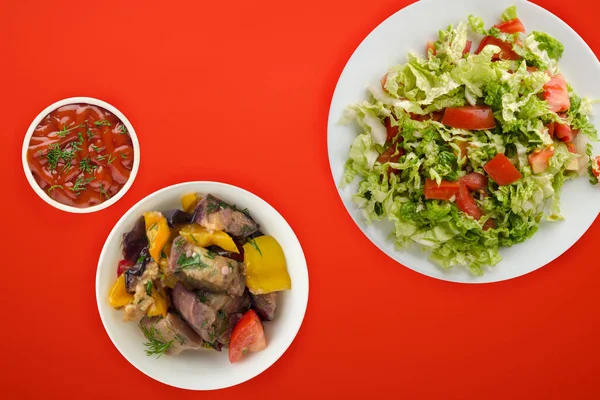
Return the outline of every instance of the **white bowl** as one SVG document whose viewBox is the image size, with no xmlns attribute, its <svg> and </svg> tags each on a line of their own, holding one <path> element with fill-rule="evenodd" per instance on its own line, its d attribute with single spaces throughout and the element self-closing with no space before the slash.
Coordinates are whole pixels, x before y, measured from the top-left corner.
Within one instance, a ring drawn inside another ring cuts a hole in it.
<svg viewBox="0 0 600 400">
<path fill-rule="evenodd" d="M 101 100 L 89 97 L 73 97 L 58 101 L 45 108 L 32 122 L 28 129 L 23 142 L 22 151 L 22 162 L 24 171 L 29 184 L 39 197 L 52 206 L 63 211 L 74 213 L 90 213 L 105 209 L 118 201 L 128 191 L 136 177 L 139 168 L 140 160 L 140 148 L 137 136 L 133 127 L 127 118 L 116 108 L 110 104 Z M 70 206 L 59 202 L 53 199 L 43 190 L 39 186 L 32 174 L 28 164 L 27 155 L 29 144 L 34 131 L 43 118 L 58 108 L 70 104 L 89 104 L 101 107 L 111 112 L 125 125 L 132 141 L 134 159 L 132 168 L 129 178 L 125 184 L 113 197 L 102 203 L 91 207 L 81 208 Z"/>
<path fill-rule="evenodd" d="M 546 32 L 564 43 L 564 53 L 559 65 L 565 77 L 579 95 L 600 99 L 600 64 L 591 49 L 576 32 L 552 13 L 528 1 L 522 0 L 497 0 L 493 1 L 473 0 L 452 1 L 448 0 L 420 0 L 394 14 L 380 24 L 365 38 L 352 55 L 341 74 L 332 99 L 328 123 L 328 151 L 330 166 L 336 186 L 340 185 L 351 142 L 359 131 L 353 126 L 344 126 L 338 124 L 345 108 L 350 104 L 367 99 L 367 85 L 378 83 L 390 66 L 405 62 L 409 51 L 424 53 L 427 41 L 435 40 L 438 30 L 467 19 L 468 14 L 473 14 L 482 17 L 488 27 L 499 21 L 500 15 L 508 6 L 516 5 L 518 14 L 528 32 L 535 30 Z M 483 276 L 472 276 L 465 267 L 445 270 L 428 260 L 428 253 L 423 253 L 417 245 L 403 252 L 395 251 L 393 241 L 387 239 L 392 228 L 389 224 L 367 224 L 352 199 L 358 185 L 358 178 L 348 187 L 339 189 L 339 194 L 348 212 L 365 235 L 388 256 L 410 269 L 434 278 L 463 283 L 482 283 L 506 280 L 529 273 L 553 261 L 573 245 L 586 232 L 600 212 L 600 187 L 590 185 L 586 176 L 566 182 L 561 195 L 561 210 L 565 220 L 555 222 L 542 222 L 538 232 L 523 243 L 499 250 L 503 260 L 493 268 L 486 270 Z M 600 143 L 594 143 L 594 154 L 600 154 Z M 598 117 L 594 116 L 590 119 L 598 127 Z M 577 266 L 563 266 L 575 271 Z"/>
<path fill-rule="evenodd" d="M 281 215 L 265 201 L 250 192 L 231 185 L 215 182 L 187 182 L 168 187 L 151 194 L 134 205 L 117 223 L 109 235 L 101 252 L 96 275 L 96 298 L 101 319 L 108 334 L 115 346 L 130 363 L 146 375 L 165 384 L 190 390 L 209 390 L 229 387 L 253 378 L 271 366 L 287 349 L 295 337 L 302 323 L 308 300 L 308 274 L 306 261 L 300 244 L 292 229 Z M 292 289 L 281 294 L 274 321 L 265 322 L 264 326 L 268 347 L 259 353 L 250 353 L 234 365 L 229 363 L 226 348 L 222 353 L 211 350 L 187 351 L 175 356 L 150 357 L 145 354 L 143 344 L 146 340 L 135 322 L 122 323 L 122 312 L 111 308 L 108 302 L 108 293 L 116 278 L 117 263 L 121 258 L 121 241 L 123 234 L 130 230 L 138 218 L 145 212 L 153 210 L 163 211 L 181 207 L 180 196 L 193 192 L 210 193 L 230 203 L 249 210 L 252 216 L 260 225 L 263 233 L 273 236 L 283 248 L 292 282 Z"/>
</svg>

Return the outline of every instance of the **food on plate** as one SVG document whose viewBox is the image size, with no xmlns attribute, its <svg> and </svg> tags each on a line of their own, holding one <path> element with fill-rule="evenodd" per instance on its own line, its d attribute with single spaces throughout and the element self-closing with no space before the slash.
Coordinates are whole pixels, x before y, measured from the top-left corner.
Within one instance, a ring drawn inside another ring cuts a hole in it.
<svg viewBox="0 0 600 400">
<path fill-rule="evenodd" d="M 112 307 L 122 310 L 124 322 L 130 321 L 137 322 L 147 341 L 144 345 L 148 355 L 174 355 L 186 350 L 213 349 L 219 351 L 224 347 L 229 348 L 229 360 L 236 363 L 247 352 L 261 351 L 267 345 L 262 323 L 275 319 L 279 292 L 292 289 L 284 253 L 276 239 L 261 232 L 259 226 L 252 218 L 248 210 L 241 210 L 212 195 L 189 194 L 182 197 L 182 210 L 150 211 L 140 216 L 130 231 L 123 235 L 122 246 L 123 259 L 116 265 L 117 278 L 109 292 L 108 300 Z"/>
<path fill-rule="evenodd" d="M 27 155 L 28 165 L 36 182 L 49 197 L 65 205 L 81 208 L 85 208 L 100 204 L 114 196 L 121 190 L 128 180 L 132 169 L 135 156 L 131 138 L 126 127 L 120 119 L 110 112 L 98 106 L 87 104 L 70 104 L 58 108 L 45 116 L 35 129 L 29 143 Z"/>
<path fill-rule="evenodd" d="M 471 15 L 468 20 L 440 31 L 438 40 L 427 44 L 425 54 L 409 54 L 406 63 L 390 67 L 379 83 L 369 86 L 370 100 L 348 106 L 344 119 L 345 123 L 356 122 L 361 130 L 351 145 L 342 186 L 349 185 L 358 177 L 359 181 L 353 198 L 367 221 L 388 221 L 393 227 L 392 236 L 398 250 L 415 243 L 431 250 L 430 258 L 443 268 L 466 267 L 477 276 L 500 261 L 499 248 L 523 242 L 535 234 L 543 220 L 552 221 L 562 219 L 560 212 L 560 194 L 565 182 L 587 172 L 591 183 L 597 184 L 600 173 L 599 158 L 593 158 L 590 141 L 598 141 L 597 131 L 588 118 L 594 101 L 578 96 L 560 71 L 558 63 L 564 50 L 563 45 L 547 33 L 536 31 L 526 34 L 525 24 L 518 18 L 515 7 L 510 7 L 501 15 L 501 21 L 487 30 L 482 19 Z M 469 33 L 483 37 L 475 47 L 467 37 Z"/>
</svg>

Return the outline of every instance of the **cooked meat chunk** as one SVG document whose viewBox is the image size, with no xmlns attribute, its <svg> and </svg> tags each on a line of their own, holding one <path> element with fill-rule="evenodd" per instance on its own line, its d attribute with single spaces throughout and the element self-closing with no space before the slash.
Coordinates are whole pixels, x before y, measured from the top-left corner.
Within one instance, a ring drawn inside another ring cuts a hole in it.
<svg viewBox="0 0 600 400">
<path fill-rule="evenodd" d="M 213 292 L 225 292 L 231 295 L 240 296 L 244 293 L 245 283 L 243 264 L 234 260 L 220 256 L 213 252 L 201 247 L 195 246 L 189 243 L 182 237 L 178 237 L 174 240 L 169 260 L 169 272 L 185 283 L 189 287 L 193 289 L 207 290 Z"/>
<path fill-rule="evenodd" d="M 135 282 L 136 282 L 133 292 L 134 292 L 134 300 L 129 304 L 124 307 L 123 318 L 123 322 L 132 321 L 138 321 L 143 317 L 150 306 L 154 303 L 154 299 L 146 293 L 146 285 L 148 281 L 153 281 L 158 279 L 159 268 L 156 262 L 153 261 L 148 263 L 142 275 L 137 278 Z"/>
<path fill-rule="evenodd" d="M 145 334 L 150 336 L 165 343 L 172 342 L 165 354 L 174 355 L 178 354 L 182 351 L 187 350 L 196 350 L 203 347 L 203 341 L 180 317 L 172 313 L 168 313 L 165 318 L 155 317 L 144 317 L 140 322 L 140 327 Z"/>
<path fill-rule="evenodd" d="M 215 341 L 214 323 L 217 317 L 217 312 L 209 306 L 203 303 L 199 296 L 185 288 L 179 281 L 175 286 L 172 293 L 172 301 L 174 308 L 178 311 L 181 316 L 198 335 L 207 342 L 212 343 Z"/>
<path fill-rule="evenodd" d="M 271 292 L 271 293 L 255 295 L 254 294 L 250 294 L 252 305 L 252 307 L 263 320 L 274 320 L 277 303 L 278 292 Z"/>
<path fill-rule="evenodd" d="M 259 229 L 258 224 L 253 219 L 243 212 L 223 201 L 211 195 L 208 195 L 202 199 L 196 208 L 194 217 L 194 221 L 209 230 L 222 230 L 235 237 L 245 237 L 251 235 Z"/>
<path fill-rule="evenodd" d="M 217 318 L 214 324 L 214 330 L 217 342 L 225 346 L 229 345 L 232 331 L 244 312 L 248 310 L 250 306 L 250 299 L 247 291 L 241 296 L 230 296 L 226 294 L 219 294 L 207 292 L 196 292 L 202 302 L 216 311 Z"/>
</svg>

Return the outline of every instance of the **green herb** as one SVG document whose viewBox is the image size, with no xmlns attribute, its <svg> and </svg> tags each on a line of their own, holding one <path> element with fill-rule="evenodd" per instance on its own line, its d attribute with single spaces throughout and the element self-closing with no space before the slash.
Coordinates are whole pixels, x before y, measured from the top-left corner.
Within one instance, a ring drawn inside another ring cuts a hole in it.
<svg viewBox="0 0 600 400">
<path fill-rule="evenodd" d="M 119 133 L 125 135 L 123 134 L 127 134 L 127 128 L 123 125 L 121 125 L 118 130 Z"/>
<path fill-rule="evenodd" d="M 158 227 L 157 222 L 154 222 L 153 224 L 148 230 L 152 231 L 153 230 L 158 229 Z"/>
<path fill-rule="evenodd" d="M 197 291 L 196 294 L 201 302 L 204 303 L 206 303 L 208 299 L 206 297 L 205 293 L 200 291 Z"/>
<path fill-rule="evenodd" d="M 106 119 L 101 119 L 103 120 L 96 121 L 95 120 L 94 125 L 99 126 L 112 126 L 110 122 Z"/>
<path fill-rule="evenodd" d="M 207 250 L 207 253 L 205 255 L 206 258 L 210 259 L 214 259 L 217 254 L 214 252 L 210 250 Z"/>
<path fill-rule="evenodd" d="M 72 160 L 70 160 L 66 162 L 60 172 L 60 174 L 64 173 L 65 171 L 69 171 L 71 169 L 72 165 Z"/>
<path fill-rule="evenodd" d="M 159 359 L 173 344 L 174 340 L 168 341 L 165 340 L 160 332 L 153 326 L 147 327 L 140 325 L 141 330 L 148 341 L 143 345 L 147 348 L 145 351 L 147 356 L 156 355 Z"/>
<path fill-rule="evenodd" d="M 120 153 L 121 158 L 123 159 L 127 159 L 127 155 L 123 153 Z"/>
<path fill-rule="evenodd" d="M 78 196 L 81 192 L 86 190 L 86 186 L 92 181 L 96 178 L 95 177 L 85 178 L 81 177 L 78 177 L 73 187 L 69 188 L 72 191 L 76 193 Z"/>
<path fill-rule="evenodd" d="M 105 149 L 104 147 L 99 147 L 95 145 L 93 145 L 91 146 L 94 151 L 98 153 L 99 153 Z"/>
<path fill-rule="evenodd" d="M 106 155 L 98 155 L 97 158 L 100 162 L 101 161 L 105 160 L 108 156 Z"/>
<path fill-rule="evenodd" d="M 86 133 L 88 140 L 94 139 L 95 135 L 88 126 L 86 132 Z"/>
<path fill-rule="evenodd" d="M 57 133 L 58 136 L 61 137 L 61 138 L 66 136 L 69 132 L 74 130 L 84 125 L 72 126 L 75 124 L 71 124 L 71 125 L 67 127 L 66 125 L 59 131 Z"/>
<path fill-rule="evenodd" d="M 74 150 L 62 150 L 59 144 L 55 143 L 50 146 L 48 152 L 46 156 L 49 170 L 54 172 L 57 168 L 58 164 L 61 159 L 65 162 L 65 165 L 61 171 L 61 173 L 71 168 L 71 161 L 74 155 Z"/>
<path fill-rule="evenodd" d="M 206 321 L 208 320 L 204 320 L 201 325 L 201 328 L 205 328 L 208 322 Z"/>
<path fill-rule="evenodd" d="M 82 159 L 81 159 L 79 163 L 79 167 L 82 172 L 89 173 L 93 172 L 97 167 L 96 165 L 92 164 L 90 159 L 88 158 L 90 157 L 86 157 Z"/>
<path fill-rule="evenodd" d="M 165 251 L 161 250 L 161 258 L 167 258 L 167 255 L 163 252 Z"/>
<path fill-rule="evenodd" d="M 136 264 L 142 264 L 145 260 L 146 256 L 144 255 L 140 255 L 136 262 Z"/>
<path fill-rule="evenodd" d="M 102 195 L 108 200 L 110 197 L 106 192 L 104 188 L 102 182 L 100 185 L 100 191 L 101 195 Z"/>
<path fill-rule="evenodd" d="M 53 190 L 58 189 L 56 188 L 64 189 L 62 185 L 53 185 L 48 189 L 48 193 Z"/>
<path fill-rule="evenodd" d="M 197 268 L 202 269 L 210 266 L 202 261 L 199 253 L 194 256 L 188 257 L 187 258 L 185 254 L 181 254 L 178 259 L 177 263 L 180 269 L 195 269 Z"/>
<path fill-rule="evenodd" d="M 153 283 L 150 279 L 148 282 L 147 280 L 145 287 L 145 291 L 148 296 L 150 296 L 152 295 Z"/>
<path fill-rule="evenodd" d="M 193 233 L 192 233 L 188 235 L 190 236 L 188 237 L 191 237 L 195 244 L 198 244 L 198 242 L 195 237 Z"/>
<path fill-rule="evenodd" d="M 114 156 L 111 154 L 109 154 L 107 164 L 111 164 L 112 162 L 116 160 L 116 156 Z"/>
<path fill-rule="evenodd" d="M 262 253 L 259 247 L 255 241 L 254 239 L 250 239 L 249 241 L 248 239 L 248 243 L 258 251 L 262 258 Z"/>
<path fill-rule="evenodd" d="M 217 313 L 217 317 L 220 319 L 226 319 L 227 315 L 221 310 L 220 309 Z"/>
<path fill-rule="evenodd" d="M 185 239 L 183 238 L 181 238 L 177 240 L 175 244 L 177 245 L 175 246 L 179 246 L 178 247 L 184 244 L 185 243 Z"/>
<path fill-rule="evenodd" d="M 175 334 L 175 339 L 177 339 L 179 341 L 180 345 L 184 345 L 186 342 L 185 338 L 184 338 L 180 335 L 179 334 Z"/>
</svg>

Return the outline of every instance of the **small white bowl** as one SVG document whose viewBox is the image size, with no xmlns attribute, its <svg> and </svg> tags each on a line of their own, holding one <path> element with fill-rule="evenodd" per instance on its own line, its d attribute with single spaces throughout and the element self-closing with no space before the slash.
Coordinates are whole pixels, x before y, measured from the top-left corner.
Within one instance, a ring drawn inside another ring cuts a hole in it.
<svg viewBox="0 0 600 400">
<path fill-rule="evenodd" d="M 58 101 L 45 108 L 32 122 L 28 129 L 23 142 L 22 153 L 22 162 L 24 171 L 27 179 L 30 185 L 40 198 L 50 205 L 63 211 L 74 213 L 90 213 L 105 209 L 115 203 L 128 191 L 136 177 L 139 168 L 140 160 L 140 148 L 137 136 L 133 127 L 127 118 L 116 108 L 110 104 L 101 100 L 89 97 L 73 97 Z M 40 187 L 33 176 L 29 167 L 27 157 L 28 147 L 34 131 L 43 118 L 58 108 L 70 104 L 89 104 L 101 107 L 114 114 L 125 126 L 132 140 L 134 160 L 133 158 L 133 166 L 129 178 L 123 187 L 112 197 L 108 200 L 100 204 L 85 208 L 79 208 L 63 204 L 53 199 L 45 192 Z"/>
<path fill-rule="evenodd" d="M 193 390 L 213 390 L 237 385 L 258 375 L 275 363 L 291 344 L 301 326 L 307 306 L 309 287 L 307 265 L 301 246 L 291 227 L 273 207 L 257 196 L 241 188 L 219 182 L 187 182 L 168 187 L 151 194 L 134 205 L 117 223 L 106 240 L 99 259 L 96 277 L 96 299 L 101 319 L 107 333 L 115 346 L 132 365 L 151 378 L 171 386 Z M 210 350 L 188 351 L 172 356 L 167 355 L 159 358 L 145 355 L 143 343 L 147 341 L 135 322 L 122 322 L 122 311 L 113 309 L 108 303 L 108 293 L 116 278 L 117 263 L 122 259 L 121 242 L 123 235 L 131 229 L 136 221 L 145 211 L 164 211 L 181 207 L 180 200 L 183 194 L 194 193 L 210 193 L 242 209 L 247 208 L 255 220 L 260 224 L 262 232 L 275 237 L 283 249 L 292 283 L 292 289 L 280 293 L 275 320 L 264 323 L 267 345 L 265 351 L 250 353 L 234 364 L 229 364 L 227 350 L 220 352 Z"/>
</svg>

